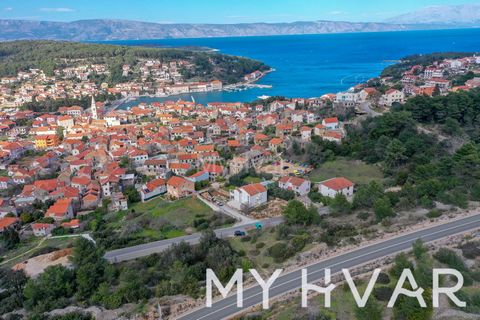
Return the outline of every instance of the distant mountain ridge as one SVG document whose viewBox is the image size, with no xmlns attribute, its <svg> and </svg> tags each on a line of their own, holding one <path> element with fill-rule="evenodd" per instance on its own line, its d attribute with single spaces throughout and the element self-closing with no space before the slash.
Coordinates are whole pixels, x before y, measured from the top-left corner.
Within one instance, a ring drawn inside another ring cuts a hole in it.
<svg viewBox="0 0 480 320">
<path fill-rule="evenodd" d="M 398 24 L 369 22 L 365 23 L 349 22 L 325 21 L 281 23 L 253 23 L 231 24 L 164 24 L 136 21 L 99 19 L 101 20 L 82 20 L 70 22 L 58 22 L 23 20 L 0 20 L 0 40 L 36 40 L 40 39 L 80 41 L 127 40 L 144 39 L 185 38 L 244 36 L 285 35 L 338 33 L 361 32 L 402 31 L 420 29 L 416 24 Z M 439 26 L 421 26 L 421 29 L 435 29 Z"/>
<path fill-rule="evenodd" d="M 385 23 L 402 24 L 409 24 L 413 23 L 420 24 L 439 24 L 455 26 L 466 26 L 471 27 L 476 26 L 480 26 L 480 4 L 465 4 L 463 5 L 459 5 L 431 6 L 423 8 L 413 12 L 397 16 L 386 20 Z"/>
</svg>

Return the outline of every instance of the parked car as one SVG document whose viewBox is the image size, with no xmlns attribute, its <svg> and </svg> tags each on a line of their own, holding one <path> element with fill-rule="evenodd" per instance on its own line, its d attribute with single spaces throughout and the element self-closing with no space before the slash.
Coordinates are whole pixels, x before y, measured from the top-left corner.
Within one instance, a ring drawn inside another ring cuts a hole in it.
<svg viewBox="0 0 480 320">
<path fill-rule="evenodd" d="M 234 236 L 238 237 L 242 237 L 246 236 L 246 233 L 243 231 L 241 230 L 237 230 L 234 232 Z"/>
</svg>

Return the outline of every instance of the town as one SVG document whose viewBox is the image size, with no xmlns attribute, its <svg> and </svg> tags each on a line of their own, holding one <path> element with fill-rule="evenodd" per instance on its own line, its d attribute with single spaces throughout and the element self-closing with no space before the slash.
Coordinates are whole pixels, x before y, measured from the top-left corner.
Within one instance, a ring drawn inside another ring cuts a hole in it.
<svg viewBox="0 0 480 320">
<path fill-rule="evenodd" d="M 338 94 L 327 94 L 318 98 L 272 99 L 269 103 L 257 104 L 212 102 L 204 105 L 186 101 L 174 101 L 142 103 L 128 110 L 109 110 L 103 102 L 96 102 L 94 96 L 98 92 L 93 83 L 88 84 L 89 74 L 107 72 L 104 65 L 96 65 L 56 70 L 55 74 L 62 74 L 62 80 L 49 87 L 53 98 L 63 98 L 62 94 L 91 95 L 90 107 L 84 110 L 81 106 L 63 106 L 53 113 L 45 113 L 13 109 L 9 103 L 1 104 L 9 110 L 0 113 L 2 141 L 0 145 L 0 189 L 2 193 L 0 226 L 2 230 L 20 225 L 23 235 L 48 236 L 57 229 L 81 229 L 80 217 L 108 203 L 108 212 L 127 211 L 132 201 L 147 201 L 158 196 L 172 200 L 195 196 L 216 211 L 223 211 L 240 221 L 249 221 L 251 212 L 258 208 L 264 208 L 269 200 L 268 192 L 273 186 L 291 192 L 307 206 L 313 204 L 308 195 L 318 192 L 321 196 L 333 198 L 339 193 L 351 200 L 356 186 L 348 177 L 336 177 L 314 183 L 306 178 L 316 165 L 309 163 L 295 163 L 286 156 L 288 149 L 303 147 L 314 139 L 340 144 L 346 135 L 345 124 L 335 115 L 346 108 L 354 108 L 357 115 L 361 116 L 366 112 L 382 112 L 396 103 L 403 103 L 409 96 L 441 94 L 480 87 L 480 77 L 470 77 L 463 85 L 453 86 L 453 77 L 471 74 L 480 74 L 480 56 L 455 59 L 446 59 L 425 67 L 415 65 L 403 72 L 397 81 L 392 77 L 382 77 Z M 29 72 L 20 72 L 16 78 L 2 78 L 1 83 L 5 86 L 12 83 L 21 84 L 15 94 L 15 104 L 44 97 L 35 84 L 37 80 L 55 81 L 55 78 L 47 78 L 41 70 L 36 69 Z M 163 66 L 154 61 L 147 61 L 139 67 L 143 78 L 154 76 L 157 81 L 179 78 L 176 62 Z M 260 178 L 251 177 L 252 183 L 236 187 L 226 182 L 233 177 L 247 176 L 253 170 Z M 119 93 L 123 96 L 136 95 L 140 92 L 126 84 L 119 84 L 109 93 Z M 38 203 L 50 204 L 39 218 L 25 218 Z M 326 110 L 331 116 L 320 117 L 318 110 Z M 77 86 L 68 83 L 68 78 L 78 78 Z M 375 88 L 367 85 L 378 80 L 382 86 Z M 129 65 L 123 65 L 123 71 L 129 73 Z"/>
<path fill-rule="evenodd" d="M 222 90 L 223 85 L 221 81 L 215 80 L 208 82 L 185 82 L 181 72 L 195 66 L 185 60 L 174 61 L 169 63 L 162 63 L 158 60 L 144 60 L 134 66 L 127 64 L 121 66 L 122 77 L 137 79 L 139 80 L 119 83 L 112 87 L 106 82 L 99 83 L 98 79 L 107 79 L 111 74 L 109 66 L 105 64 L 82 64 L 77 62 L 78 66 L 55 69 L 53 75 L 48 77 L 42 69 L 31 69 L 25 72 L 19 72 L 16 77 L 4 77 L 0 79 L 0 103 L 3 109 L 15 109 L 29 102 L 40 102 L 50 99 L 79 99 L 85 96 L 109 95 L 116 97 L 130 98 L 145 95 L 150 95 L 159 97 L 184 93 Z M 95 78 L 97 81 L 91 80 Z"/>
<path fill-rule="evenodd" d="M 413 188 L 402 170 L 410 152 L 417 155 L 425 145 L 437 145 L 422 135 L 419 148 L 415 142 L 370 133 L 356 140 L 375 140 L 375 153 L 384 157 L 379 166 L 367 155 L 361 161 L 348 159 L 371 151 L 352 147 L 343 151 L 343 143 L 354 141 L 352 130 L 373 119 L 388 118 L 413 99 L 442 97 L 461 92 L 476 92 L 480 86 L 480 57 L 470 55 L 456 58 L 441 58 L 422 64 L 414 59 L 402 61 L 375 78 L 343 92 L 327 94 L 314 98 L 265 97 L 253 102 L 211 102 L 203 105 L 193 101 L 173 100 L 138 104 L 128 109 L 112 108 L 109 101 L 97 101 L 100 94 L 120 99 L 151 95 L 159 97 L 192 92 L 204 92 L 223 89 L 222 81 L 185 82 L 185 74 L 196 65 L 182 59 L 163 63 L 158 60 L 141 60 L 138 64 L 121 64 L 122 77 L 135 80 L 117 83 L 105 83 L 111 72 L 106 64 L 77 64 L 53 70 L 52 76 L 37 68 L 0 79 L 0 136 L 0 231 L 9 242 L 1 251 L 3 263 L 34 278 L 53 265 L 68 265 L 64 257 L 72 255 L 70 239 L 84 236 L 108 250 L 119 250 L 156 241 L 192 236 L 208 229 L 216 229 L 222 238 L 234 238 L 241 254 L 226 254 L 240 259 L 246 256 L 266 270 L 306 249 L 312 238 L 304 233 L 312 224 L 319 227 L 311 233 L 322 232 L 320 240 L 329 246 L 352 245 L 364 236 L 370 240 L 375 238 L 375 232 L 395 232 L 393 206 L 411 208 L 418 203 L 429 210 L 420 214 L 432 219 L 442 216 L 435 207 L 436 195 L 430 195 L 430 186 L 425 187 L 409 198 L 408 188 Z M 44 241 L 54 241 L 61 247 L 58 262 L 34 263 L 25 261 L 25 254 Z M 67 99 L 88 99 L 88 106 L 64 105 L 53 111 L 28 110 L 25 104 Z M 264 242 L 251 242 L 255 247 L 246 250 L 241 246 L 255 237 L 269 237 L 261 230 L 276 226 L 277 242 L 266 250 Z M 105 257 L 114 264 L 162 252 L 144 250 L 139 255 Z M 186 290 L 160 287 L 155 290 L 166 295 L 180 293 L 198 295 L 198 290 L 185 285 Z M 265 70 L 256 70 L 241 76 L 247 84 L 263 77 Z M 22 252 L 8 253 L 20 243 L 30 243 Z M 109 303 L 104 296 L 100 302 L 113 308 L 125 303 Z M 324 220 L 326 216 L 341 220 L 343 226 Z M 260 259 L 260 250 L 269 255 L 268 263 Z M 362 232 L 356 232 L 352 219 L 362 225 Z M 384 175 L 390 177 L 388 188 L 382 185 Z M 405 125 L 396 117 L 389 125 Z M 464 209 L 453 196 L 447 200 Z M 356 209 L 356 218 L 346 217 Z M 191 243 L 207 241 L 196 237 Z M 282 227 L 284 221 L 296 227 Z M 232 275 L 225 271 L 222 281 Z M 419 221 L 412 218 L 407 222 L 414 224 Z"/>
</svg>

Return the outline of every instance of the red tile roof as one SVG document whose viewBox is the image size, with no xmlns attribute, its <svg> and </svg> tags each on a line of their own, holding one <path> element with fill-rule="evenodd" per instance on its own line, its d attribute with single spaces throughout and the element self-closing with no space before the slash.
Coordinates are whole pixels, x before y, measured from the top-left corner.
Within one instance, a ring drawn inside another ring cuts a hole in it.
<svg viewBox="0 0 480 320">
<path fill-rule="evenodd" d="M 345 178 L 341 177 L 337 178 L 335 178 L 322 182 L 321 184 L 333 190 L 337 191 L 342 190 L 346 188 L 352 187 L 354 185 L 353 182 L 352 182 Z"/>
<path fill-rule="evenodd" d="M 18 218 L 12 217 L 3 217 L 5 218 L 0 218 L 0 231 L 2 231 L 7 228 L 13 225 L 18 222 Z"/>
<path fill-rule="evenodd" d="M 227 143 L 228 146 L 231 147 L 239 147 L 241 145 L 239 141 L 237 140 L 228 140 Z"/>
<path fill-rule="evenodd" d="M 252 184 L 241 187 L 241 189 L 242 189 L 247 192 L 250 196 L 253 196 L 257 194 L 262 193 L 267 191 L 265 187 L 260 183 L 255 183 L 257 184 Z"/>
<path fill-rule="evenodd" d="M 157 180 L 153 180 L 147 183 L 146 186 L 150 191 L 152 191 L 161 186 L 165 186 L 166 182 L 164 179 L 155 179 Z"/>
<path fill-rule="evenodd" d="M 204 170 L 209 172 L 212 173 L 221 174 L 223 172 L 224 168 L 223 166 L 214 164 L 207 164 L 204 166 Z"/>
<path fill-rule="evenodd" d="M 172 176 L 167 182 L 167 185 L 169 185 L 173 187 L 178 188 L 184 185 L 187 181 L 187 180 L 181 177 L 176 176 Z"/>
<path fill-rule="evenodd" d="M 330 124 L 334 123 L 338 123 L 338 119 L 337 117 L 333 117 L 331 118 L 326 118 L 324 119 L 324 123 Z"/>
<path fill-rule="evenodd" d="M 279 181 L 279 182 L 284 183 L 290 183 L 298 187 L 302 185 L 303 183 L 307 181 L 307 180 L 297 177 L 283 176 Z"/>
</svg>

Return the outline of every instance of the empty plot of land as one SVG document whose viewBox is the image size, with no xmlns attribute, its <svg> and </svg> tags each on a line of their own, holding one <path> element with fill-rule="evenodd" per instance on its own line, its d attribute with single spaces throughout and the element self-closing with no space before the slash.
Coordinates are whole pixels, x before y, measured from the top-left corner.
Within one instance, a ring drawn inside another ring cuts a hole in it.
<svg viewBox="0 0 480 320">
<path fill-rule="evenodd" d="M 383 175 L 380 168 L 376 166 L 367 164 L 361 161 L 357 160 L 338 159 L 338 160 L 327 162 L 314 170 L 309 176 L 313 182 L 319 182 L 336 177 L 343 177 L 347 178 L 356 184 L 367 184 L 372 181 L 382 182 L 383 178 Z"/>
<path fill-rule="evenodd" d="M 108 229 L 119 234 L 123 237 L 128 237 L 136 244 L 151 241 L 178 237 L 194 231 L 198 230 L 200 225 L 213 223 L 219 220 L 218 223 L 222 224 L 213 210 L 195 197 L 186 198 L 175 201 L 167 201 L 159 197 L 144 203 L 137 203 L 131 206 L 128 211 L 123 211 L 113 214 L 106 218 Z"/>
</svg>

